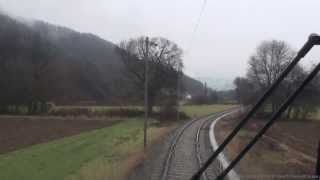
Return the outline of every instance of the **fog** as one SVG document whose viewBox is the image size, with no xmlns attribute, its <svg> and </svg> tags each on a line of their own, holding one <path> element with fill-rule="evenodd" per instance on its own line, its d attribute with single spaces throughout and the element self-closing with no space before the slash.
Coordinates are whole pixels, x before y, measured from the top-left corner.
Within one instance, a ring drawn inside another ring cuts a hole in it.
<svg viewBox="0 0 320 180">
<path fill-rule="evenodd" d="M 29 19 L 37 19 L 64 26 L 83 32 L 89 32 L 116 43 L 126 39 L 142 35 L 155 36 L 162 36 L 172 40 L 179 44 L 184 50 L 185 69 L 186 73 L 194 77 L 204 77 L 216 79 L 232 79 L 237 76 L 245 75 L 248 58 L 254 51 L 256 46 L 262 41 L 272 39 L 283 40 L 289 43 L 293 48 L 298 50 L 306 40 L 309 34 L 315 32 L 320 33 L 320 23 L 317 23 L 320 18 L 320 14 L 318 10 L 320 6 L 320 0 L 266 0 L 262 1 L 252 0 L 244 0 L 238 1 L 226 0 L 222 1 L 212 0 L 205 2 L 201 0 L 113 0 L 104 1 L 100 0 L 6 0 L 0 0 L 0 8 L 11 15 Z M 320 51 L 316 49 L 306 58 L 305 66 L 318 62 Z"/>
</svg>

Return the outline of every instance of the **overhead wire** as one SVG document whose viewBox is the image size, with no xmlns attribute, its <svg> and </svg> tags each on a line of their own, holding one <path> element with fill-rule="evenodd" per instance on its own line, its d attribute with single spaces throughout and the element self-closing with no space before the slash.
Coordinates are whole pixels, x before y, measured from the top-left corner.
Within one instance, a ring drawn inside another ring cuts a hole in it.
<svg viewBox="0 0 320 180">
<path fill-rule="evenodd" d="M 207 0 L 203 0 L 203 1 L 199 15 L 196 21 L 195 25 L 191 34 L 188 47 L 187 52 L 191 52 L 190 51 L 192 47 L 193 42 L 195 38 L 195 36 L 200 25 L 201 21 L 202 18 L 205 11 L 206 6 L 207 4 Z"/>
</svg>

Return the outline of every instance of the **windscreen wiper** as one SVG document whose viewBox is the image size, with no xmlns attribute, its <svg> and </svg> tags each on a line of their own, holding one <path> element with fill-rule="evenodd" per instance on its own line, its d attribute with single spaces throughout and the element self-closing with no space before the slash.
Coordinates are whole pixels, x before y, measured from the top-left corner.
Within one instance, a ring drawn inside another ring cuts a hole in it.
<svg viewBox="0 0 320 180">
<path fill-rule="evenodd" d="M 240 121 L 234 129 L 221 144 L 217 149 L 204 164 L 193 176 L 190 180 L 199 180 L 203 173 L 216 158 L 224 149 L 247 122 L 253 116 L 266 100 L 274 91 L 287 76 L 302 58 L 316 45 L 320 45 L 320 36 L 316 34 L 311 34 L 308 39 L 308 40 L 304 45 L 299 51 L 296 56 L 279 77 L 269 88 L 242 120 Z M 303 89 L 314 77 L 318 73 L 320 66 L 320 62 L 313 71 L 308 76 L 298 89 L 292 94 L 276 113 L 272 116 L 271 120 L 267 123 L 247 146 L 240 153 L 220 175 L 216 179 L 220 180 L 224 178 L 227 173 L 236 165 L 247 152 L 261 137 L 265 133 L 267 129 L 269 129 L 274 122 L 286 109 Z"/>
</svg>

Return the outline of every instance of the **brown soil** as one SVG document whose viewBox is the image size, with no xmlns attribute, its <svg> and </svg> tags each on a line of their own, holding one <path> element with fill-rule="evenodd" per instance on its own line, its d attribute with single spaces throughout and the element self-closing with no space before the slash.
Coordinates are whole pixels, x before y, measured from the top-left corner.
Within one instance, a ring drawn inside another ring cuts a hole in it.
<svg viewBox="0 0 320 180">
<path fill-rule="evenodd" d="M 33 117 L 0 117 L 0 154 L 6 153 L 12 151 L 36 144 L 43 143 L 60 138 L 64 137 L 78 134 L 82 132 L 105 127 L 115 123 L 114 121 L 100 120 L 67 120 L 59 118 Z"/>
<path fill-rule="evenodd" d="M 240 162 L 236 167 L 236 170 L 242 175 L 314 175 L 315 170 L 317 146 L 320 139 L 320 123 L 316 121 L 291 121 L 279 120 L 272 128 L 268 130 L 266 134 L 249 152 Z M 233 159 L 253 137 L 260 128 L 264 125 L 265 121 L 254 119 L 244 128 L 243 128 L 232 142 L 227 149 L 226 154 L 229 159 Z M 220 143 L 235 126 L 239 119 L 240 118 L 231 118 L 220 121 L 216 127 L 217 138 Z"/>
</svg>

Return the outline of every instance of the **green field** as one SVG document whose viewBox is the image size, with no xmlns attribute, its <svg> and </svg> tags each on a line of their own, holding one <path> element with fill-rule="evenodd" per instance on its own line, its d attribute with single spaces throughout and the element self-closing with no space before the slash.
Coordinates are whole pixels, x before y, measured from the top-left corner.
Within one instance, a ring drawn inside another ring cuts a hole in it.
<svg viewBox="0 0 320 180">
<path fill-rule="evenodd" d="M 40 144 L 6 154 L 0 155 L 0 180 L 59 180 L 93 180 L 104 179 L 109 176 L 112 179 L 123 179 L 125 172 L 120 171 L 124 166 L 128 166 L 127 159 L 134 153 L 142 151 L 143 121 L 138 118 L 127 118 L 112 126 L 53 141 L 44 144 Z M 230 105 L 212 105 L 208 106 L 183 106 L 182 110 L 191 117 L 200 116 L 224 110 L 231 107 Z M 152 141 L 164 133 L 164 127 L 160 126 L 152 126 L 149 130 L 149 138 Z"/>
<path fill-rule="evenodd" d="M 235 105 L 228 105 L 218 104 L 216 105 L 190 105 L 182 106 L 181 110 L 186 113 L 189 117 L 198 117 L 206 115 L 217 112 L 220 112 L 225 110 L 229 108 L 235 107 Z"/>
<path fill-rule="evenodd" d="M 98 162 L 100 168 L 105 168 L 104 175 L 108 176 L 111 172 L 105 172 L 108 169 L 113 169 L 112 165 L 126 158 L 130 151 L 135 150 L 136 146 L 142 142 L 142 122 L 135 119 L 131 119 L 109 127 L 93 131 L 43 144 L 36 145 L 28 148 L 0 156 L 0 180 L 22 180 L 26 179 L 31 180 L 57 180 L 75 177 L 82 179 L 76 175 L 81 173 L 81 169 L 85 167 L 88 174 L 90 175 L 91 170 L 96 172 L 96 167 Z M 88 179 L 99 179 L 99 177 L 85 177 Z"/>
<path fill-rule="evenodd" d="M 318 109 L 318 110 L 312 117 L 313 119 L 318 120 L 320 121 L 320 109 Z"/>
<path fill-rule="evenodd" d="M 186 105 L 182 106 L 180 111 L 181 111 L 185 113 L 190 117 L 197 117 L 217 112 L 222 111 L 235 106 L 236 105 L 225 104 L 227 105 L 221 104 L 216 104 L 214 105 Z M 143 106 L 58 106 L 54 108 L 54 111 L 59 111 L 63 110 L 65 111 L 73 109 L 87 109 L 92 112 L 97 112 L 114 110 L 125 109 L 131 109 L 142 110 L 143 112 Z M 159 111 L 159 107 L 155 105 L 154 110 L 155 112 Z"/>
</svg>

